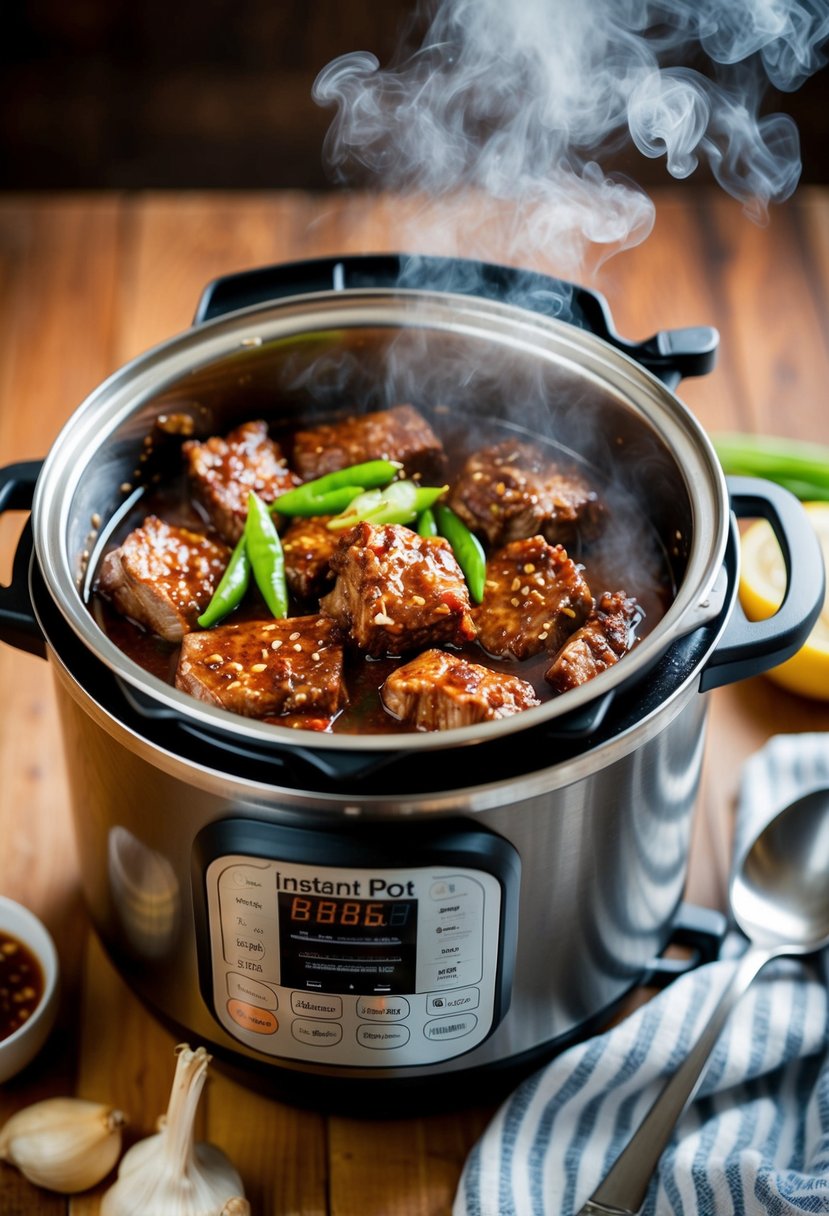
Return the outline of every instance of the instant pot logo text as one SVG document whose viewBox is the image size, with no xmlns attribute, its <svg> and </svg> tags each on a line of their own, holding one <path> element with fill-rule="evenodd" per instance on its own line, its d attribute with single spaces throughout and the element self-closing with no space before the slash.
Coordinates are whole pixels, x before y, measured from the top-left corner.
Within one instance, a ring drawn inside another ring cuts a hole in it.
<svg viewBox="0 0 829 1216">
<path fill-rule="evenodd" d="M 337 880 L 323 879 L 318 876 L 299 878 L 283 874 L 277 870 L 275 877 L 277 891 L 306 894 L 316 894 L 332 896 L 398 898 L 415 895 L 415 884 L 413 879 L 402 882 L 392 882 L 382 877 L 372 877 L 366 882 L 358 878 L 350 880 Z"/>
</svg>

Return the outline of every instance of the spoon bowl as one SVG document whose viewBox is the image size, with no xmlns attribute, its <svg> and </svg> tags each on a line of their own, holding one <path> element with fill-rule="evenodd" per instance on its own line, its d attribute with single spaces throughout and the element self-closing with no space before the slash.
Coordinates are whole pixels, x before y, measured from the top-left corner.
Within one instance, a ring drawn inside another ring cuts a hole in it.
<svg viewBox="0 0 829 1216">
<path fill-rule="evenodd" d="M 642 1206 L 651 1179 L 676 1124 L 700 1084 L 708 1060 L 730 1012 L 763 966 L 780 955 L 808 955 L 829 945 L 829 788 L 818 786 L 780 810 L 749 842 L 736 861 L 728 897 L 734 919 L 749 940 L 749 947 L 738 961 L 733 975 L 693 1048 L 655 1101 L 643 1121 L 598 1188 L 579 1211 L 578 1216 L 635 1216 Z"/>
<path fill-rule="evenodd" d="M 811 790 L 784 808 L 763 828 L 738 861 L 730 887 L 730 906 L 737 924 L 752 943 L 770 948 L 777 946 L 786 954 L 810 953 L 823 947 L 829 940 L 829 790 L 822 787 Z"/>
</svg>

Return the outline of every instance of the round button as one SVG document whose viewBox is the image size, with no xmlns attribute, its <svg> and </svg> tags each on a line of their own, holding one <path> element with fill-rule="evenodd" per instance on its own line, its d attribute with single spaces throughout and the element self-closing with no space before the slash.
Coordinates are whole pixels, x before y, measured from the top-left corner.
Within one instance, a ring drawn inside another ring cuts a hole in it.
<svg viewBox="0 0 829 1216">
<path fill-rule="evenodd" d="M 399 1025 L 380 1026 L 373 1024 L 363 1024 L 357 1028 L 357 1042 L 369 1048 L 386 1050 L 401 1047 L 409 1041 L 410 1033 L 407 1027 Z"/>
<path fill-rule="evenodd" d="M 478 1019 L 474 1014 L 470 1013 L 453 1018 L 441 1018 L 426 1022 L 423 1028 L 423 1033 L 427 1039 L 435 1040 L 460 1038 L 472 1032 L 477 1025 Z"/>
<path fill-rule="evenodd" d="M 404 997 L 364 996 L 357 1001 L 357 1015 L 361 1018 L 374 1021 L 396 1021 L 405 1019 L 410 1013 L 410 1004 Z"/>
<path fill-rule="evenodd" d="M 230 1016 L 241 1028 L 258 1034 L 269 1035 L 277 1031 L 279 1024 L 274 1014 L 268 1010 L 257 1007 L 236 999 L 230 999 L 227 1003 L 227 1009 Z"/>
<path fill-rule="evenodd" d="M 342 1027 L 337 1023 L 296 1019 L 291 1024 L 291 1032 L 294 1038 L 298 1041 L 321 1047 L 332 1046 L 340 1042 L 343 1033 Z"/>
</svg>

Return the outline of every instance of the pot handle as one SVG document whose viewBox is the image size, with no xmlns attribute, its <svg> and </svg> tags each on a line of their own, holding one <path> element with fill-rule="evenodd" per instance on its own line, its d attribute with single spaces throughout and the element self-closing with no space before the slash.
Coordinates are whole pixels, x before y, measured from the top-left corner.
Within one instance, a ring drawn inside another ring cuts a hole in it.
<svg viewBox="0 0 829 1216">
<path fill-rule="evenodd" d="M 761 517 L 770 523 L 781 550 L 786 570 L 786 588 L 781 606 L 773 616 L 761 621 L 749 621 L 735 596 L 734 607 L 721 638 L 701 672 L 700 692 L 760 674 L 792 657 L 806 641 L 821 611 L 825 593 L 825 574 L 820 544 L 806 514 L 797 498 L 782 486 L 760 479 L 729 476 L 728 481 L 734 520 Z"/>
<path fill-rule="evenodd" d="M 707 325 L 660 332 L 640 343 L 631 343 L 617 334 L 609 307 L 603 295 L 566 281 L 530 271 L 467 259 L 398 254 L 325 258 L 268 266 L 217 278 L 204 288 L 193 322 L 199 324 L 243 308 L 262 305 L 299 294 L 373 288 L 420 288 L 509 302 L 550 317 L 562 320 L 595 334 L 638 362 L 672 389 L 685 377 L 707 374 L 714 366 L 719 338 L 717 330 Z"/>
<path fill-rule="evenodd" d="M 717 960 L 727 931 L 728 923 L 726 916 L 720 911 L 683 901 L 680 905 L 673 923 L 670 936 L 662 954 L 651 960 L 640 982 L 642 986 L 663 988 L 674 979 L 697 967 Z M 687 957 L 665 956 L 664 951 L 675 944 L 690 949 Z"/>
<path fill-rule="evenodd" d="M 31 523 L 30 517 L 26 522 L 18 542 L 13 562 L 11 583 L 7 586 L 0 585 L 0 640 L 21 650 L 42 657 L 46 655 L 45 642 L 34 613 L 29 592 L 28 579 L 33 550 Z M 10 465 L 0 469 L 0 514 L 9 511 L 27 511 L 31 509 L 35 485 L 43 462 L 29 461 Z"/>
</svg>

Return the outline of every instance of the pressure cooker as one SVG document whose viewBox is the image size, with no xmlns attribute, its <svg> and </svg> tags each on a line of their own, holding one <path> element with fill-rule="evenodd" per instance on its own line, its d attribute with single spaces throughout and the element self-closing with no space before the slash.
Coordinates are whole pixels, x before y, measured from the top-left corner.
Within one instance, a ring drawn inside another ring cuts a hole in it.
<svg viewBox="0 0 829 1216">
<path fill-rule="evenodd" d="M 617 335 L 604 299 L 589 290 L 535 273 L 459 260 L 395 255 L 338 258 L 258 269 L 217 280 L 205 290 L 192 328 L 115 371 L 72 415 L 43 462 L 2 470 L 0 509 L 32 509 L 0 607 L 0 637 L 49 658 L 55 679 L 84 894 L 94 926 L 125 982 L 178 1034 L 200 1042 L 251 1082 L 293 1099 L 343 1107 L 367 1100 L 373 1109 L 490 1089 L 600 1026 L 636 985 L 686 965 L 662 957 L 669 942 L 684 939 L 711 958 L 718 927 L 683 903 L 691 821 L 703 757 L 708 691 L 783 662 L 803 644 L 820 610 L 824 583 L 819 546 L 799 503 L 780 487 L 757 480 L 725 480 L 705 432 L 673 391 L 680 379 L 712 368 L 718 335 L 706 326 L 662 333 L 638 344 Z M 659 535 L 676 591 L 664 617 L 639 648 L 585 686 L 510 718 L 446 731 L 344 735 L 287 729 L 205 705 L 150 674 L 114 645 L 88 609 L 98 553 L 163 469 L 170 452 L 147 443 L 161 419 L 184 416 L 204 436 L 254 417 L 309 418 L 436 400 L 467 431 L 486 420 L 570 451 L 635 493 Z M 774 618 L 750 624 L 737 604 L 739 517 L 769 518 L 787 561 L 787 595 Z"/>
</svg>

